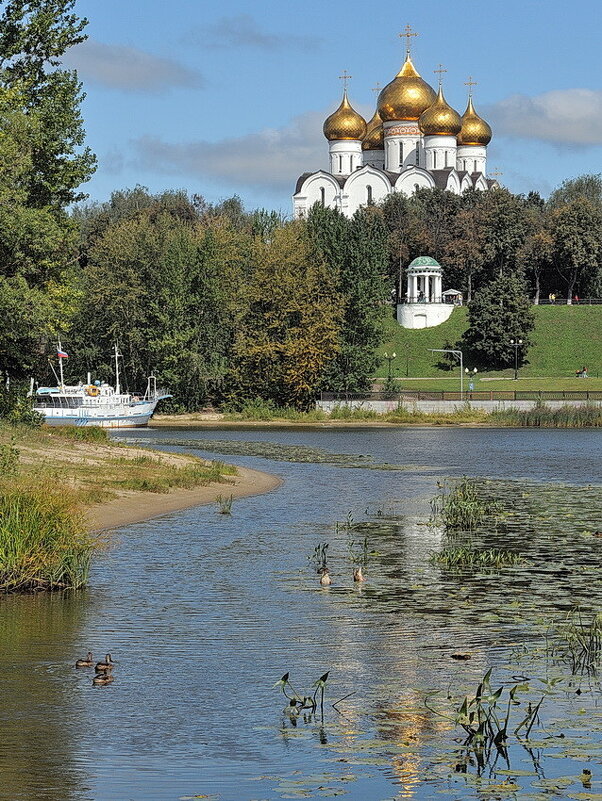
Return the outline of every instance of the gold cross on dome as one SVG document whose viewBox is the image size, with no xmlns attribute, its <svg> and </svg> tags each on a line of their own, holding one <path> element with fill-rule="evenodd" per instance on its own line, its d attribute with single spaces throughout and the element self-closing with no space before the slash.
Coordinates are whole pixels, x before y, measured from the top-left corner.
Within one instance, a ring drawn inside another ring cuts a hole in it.
<svg viewBox="0 0 602 801">
<path fill-rule="evenodd" d="M 376 93 L 380 93 L 381 89 L 381 87 L 379 83 L 377 81 L 377 84 L 372 89 L 372 91 Z"/>
<path fill-rule="evenodd" d="M 490 173 L 491 176 L 495 178 L 496 178 L 503 175 L 503 172 L 497 167 L 496 167 L 493 172 Z"/>
<path fill-rule="evenodd" d="M 440 62 L 437 69 L 432 72 L 439 75 L 438 76 L 439 86 L 443 85 L 442 84 L 442 78 L 444 73 L 447 73 L 447 69 L 443 68 L 443 66 Z"/>
<path fill-rule="evenodd" d="M 472 76 L 468 76 L 468 80 L 464 84 L 469 87 L 469 95 L 471 98 L 473 93 L 471 88 L 479 84 L 477 82 L 473 80 Z"/>
<path fill-rule="evenodd" d="M 344 90 L 346 91 L 347 89 L 348 81 L 353 77 L 349 74 L 348 74 L 346 70 L 344 70 L 342 75 L 338 77 L 341 81 L 342 79 L 344 83 Z"/>
<path fill-rule="evenodd" d="M 399 36 L 401 38 L 406 38 L 406 53 L 409 57 L 411 50 L 411 38 L 420 35 L 416 32 L 413 32 L 410 25 L 408 23 L 405 28 L 404 32 L 400 33 Z"/>
</svg>

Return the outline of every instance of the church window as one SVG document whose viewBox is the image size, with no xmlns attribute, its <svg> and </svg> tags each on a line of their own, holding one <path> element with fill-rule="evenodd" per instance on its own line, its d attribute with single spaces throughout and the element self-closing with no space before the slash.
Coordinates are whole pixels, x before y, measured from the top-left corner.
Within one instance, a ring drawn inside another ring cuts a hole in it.
<svg viewBox="0 0 602 801">
<path fill-rule="evenodd" d="M 366 190 L 367 188 L 367 202 L 370 206 L 373 202 L 373 193 L 371 185 L 367 185 Z"/>
<path fill-rule="evenodd" d="M 474 160 L 474 172 L 477 172 L 477 162 L 478 161 Z"/>
<path fill-rule="evenodd" d="M 325 189 L 324 187 L 320 187 L 321 205 L 324 206 L 325 204 Z"/>
<path fill-rule="evenodd" d="M 419 165 L 419 145 L 417 142 L 416 146 L 415 155 L 415 161 L 416 165 Z"/>
<path fill-rule="evenodd" d="M 446 169 L 449 165 L 448 164 L 448 154 L 449 156 L 447 149 L 445 152 L 445 167 Z"/>
<path fill-rule="evenodd" d="M 403 167 L 404 161 L 403 146 L 403 142 L 399 142 L 399 163 L 400 167 Z"/>
<path fill-rule="evenodd" d="M 437 169 L 437 155 L 436 151 L 433 151 L 433 169 Z"/>
<path fill-rule="evenodd" d="M 417 192 L 419 191 L 419 187 L 420 188 L 418 183 L 415 183 L 414 186 L 414 191 Z"/>
<path fill-rule="evenodd" d="M 339 155 L 339 172 L 342 173 L 343 171 L 343 159 L 342 155 Z"/>
</svg>

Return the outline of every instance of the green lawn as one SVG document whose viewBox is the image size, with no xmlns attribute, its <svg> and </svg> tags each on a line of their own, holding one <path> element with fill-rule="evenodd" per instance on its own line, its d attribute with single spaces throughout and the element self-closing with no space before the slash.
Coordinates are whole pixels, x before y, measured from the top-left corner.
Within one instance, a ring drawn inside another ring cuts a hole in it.
<svg viewBox="0 0 602 801">
<path fill-rule="evenodd" d="M 518 381 L 513 380 L 514 370 L 479 372 L 474 389 L 555 389 L 602 390 L 602 306 L 535 306 L 536 326 L 532 335 L 533 345 L 529 351 L 526 364 L 520 368 Z M 467 308 L 454 309 L 449 321 L 433 328 L 418 330 L 403 329 L 393 318 L 387 322 L 387 340 L 379 350 L 379 355 L 397 353 L 392 365 L 392 376 L 401 379 L 437 379 L 428 381 L 402 380 L 402 386 L 417 389 L 451 389 L 453 384 L 458 382 L 458 368 L 451 372 L 436 367 L 443 354 L 431 354 L 427 349 L 449 347 L 458 341 L 467 326 Z M 587 365 L 591 379 L 575 379 L 575 371 Z M 384 359 L 376 375 L 381 378 L 387 376 L 387 363 Z M 465 365 L 470 369 L 474 366 L 468 360 Z"/>
</svg>

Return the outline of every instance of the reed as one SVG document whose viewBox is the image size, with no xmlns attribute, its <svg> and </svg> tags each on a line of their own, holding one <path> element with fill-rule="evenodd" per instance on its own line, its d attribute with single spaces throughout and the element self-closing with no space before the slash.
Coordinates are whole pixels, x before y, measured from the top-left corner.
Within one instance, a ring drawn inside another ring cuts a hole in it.
<svg viewBox="0 0 602 801">
<path fill-rule="evenodd" d="M 76 503 L 74 494 L 66 488 L 46 482 L 38 485 L 16 484 L 3 486 L 0 495 L 0 591 L 5 592 L 68 589 L 78 588 L 86 583 L 89 570 L 90 558 L 94 543 L 85 531 L 82 515 Z"/>
<path fill-rule="evenodd" d="M 482 499 L 479 495 L 476 482 L 464 476 L 462 480 L 452 485 L 445 482 L 436 484 L 439 490 L 431 502 L 431 523 L 437 525 L 442 524 L 449 531 L 472 531 L 488 517 L 498 509 L 498 503 Z"/>
<path fill-rule="evenodd" d="M 219 514 L 226 515 L 231 515 L 232 512 L 233 496 L 232 494 L 228 496 L 222 496 L 221 494 L 216 498 L 219 508 Z"/>
<path fill-rule="evenodd" d="M 44 426 L 44 430 L 53 436 L 72 441 L 90 443 L 110 443 L 109 435 L 107 430 L 99 426 L 84 426 L 66 425 L 64 426 Z"/>
<path fill-rule="evenodd" d="M 520 555 L 503 549 L 495 549 L 477 550 L 467 547 L 449 547 L 432 554 L 430 558 L 431 563 L 443 568 L 451 570 L 472 569 L 498 569 L 505 566 L 519 564 L 524 561 Z"/>
<path fill-rule="evenodd" d="M 513 408 L 491 412 L 491 420 L 505 426 L 560 428 L 571 428 L 602 427 L 602 406 L 593 403 L 576 406 L 566 404 L 555 410 L 543 403 L 538 403 L 530 410 L 521 410 Z"/>
<path fill-rule="evenodd" d="M 602 659 L 602 613 L 595 614 L 589 619 L 584 618 L 580 609 L 571 610 L 561 625 L 548 632 L 547 638 L 547 645 L 548 655 L 569 665 L 573 675 L 596 675 Z"/>
</svg>

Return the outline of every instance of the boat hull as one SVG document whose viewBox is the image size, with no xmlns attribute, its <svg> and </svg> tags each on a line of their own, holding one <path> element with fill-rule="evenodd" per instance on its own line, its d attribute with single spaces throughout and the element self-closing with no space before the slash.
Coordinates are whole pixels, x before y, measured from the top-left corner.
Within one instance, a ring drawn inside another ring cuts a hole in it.
<svg viewBox="0 0 602 801">
<path fill-rule="evenodd" d="M 125 410 L 121 409 L 96 407 L 65 408 L 55 407 L 39 407 L 35 410 L 44 416 L 46 425 L 59 426 L 71 425 L 80 427 L 95 426 L 106 428 L 127 428 L 147 426 L 156 408 L 156 402 L 138 404 Z"/>
</svg>

